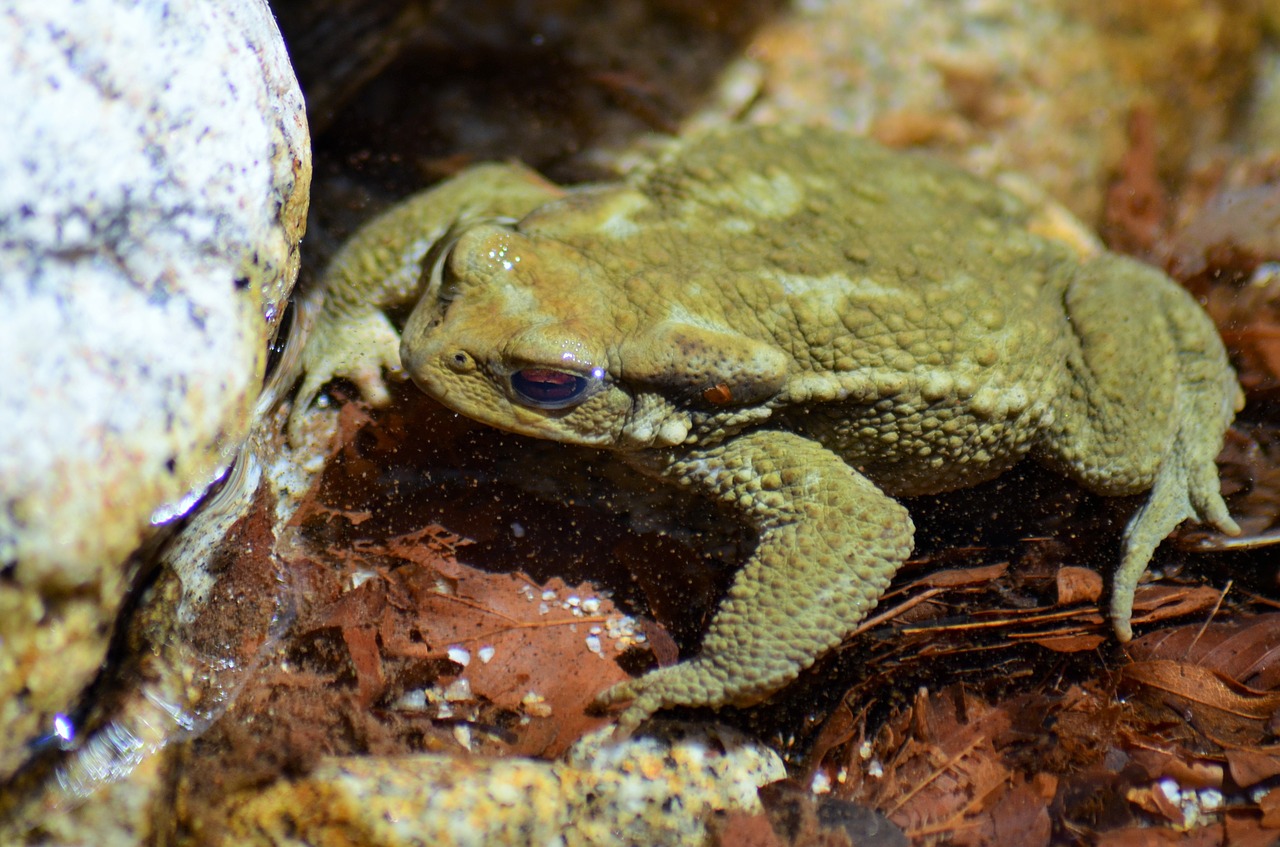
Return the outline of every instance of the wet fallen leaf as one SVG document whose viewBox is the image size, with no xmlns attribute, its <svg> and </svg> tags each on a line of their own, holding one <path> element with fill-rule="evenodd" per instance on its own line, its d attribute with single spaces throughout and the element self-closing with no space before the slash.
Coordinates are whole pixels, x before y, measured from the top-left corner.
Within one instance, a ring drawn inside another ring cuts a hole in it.
<svg viewBox="0 0 1280 847">
<path fill-rule="evenodd" d="M 1065 566 L 1059 569 L 1057 576 L 1057 603 L 1064 606 L 1087 602 L 1096 604 L 1103 592 L 1103 579 L 1097 572 L 1091 569 L 1073 566 Z"/>
<path fill-rule="evenodd" d="M 1234 682 L 1214 670 L 1182 662 L 1157 660 L 1130 664 L 1121 669 L 1122 678 L 1136 696 L 1161 705 L 1187 720 L 1200 732 L 1215 742 L 1234 744 L 1258 743 L 1273 713 L 1280 708 L 1280 692 L 1259 691 Z"/>
<path fill-rule="evenodd" d="M 1265 753 L 1253 750 L 1241 749 L 1243 750 L 1226 750 L 1225 755 L 1232 780 L 1241 787 L 1249 787 L 1280 774 L 1280 755 Z"/>
<path fill-rule="evenodd" d="M 1280 612 L 1246 617 L 1236 621 L 1199 626 L 1178 627 L 1151 633 L 1137 639 L 1129 645 L 1128 653 L 1137 660 L 1168 660 L 1188 662 L 1210 668 L 1230 679 L 1265 690 L 1280 687 Z"/>
</svg>

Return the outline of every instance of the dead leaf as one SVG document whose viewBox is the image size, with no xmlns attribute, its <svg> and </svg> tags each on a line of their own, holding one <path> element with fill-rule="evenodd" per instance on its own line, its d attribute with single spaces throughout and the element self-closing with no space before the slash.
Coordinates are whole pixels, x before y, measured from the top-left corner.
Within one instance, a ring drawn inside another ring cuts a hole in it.
<svg viewBox="0 0 1280 847">
<path fill-rule="evenodd" d="M 1147 781 L 1154 782 L 1165 779 L 1173 779 L 1180 787 L 1193 789 L 1208 788 L 1222 789 L 1224 783 L 1224 769 L 1221 761 L 1197 756 L 1180 749 L 1160 749 L 1148 747 L 1141 747 L 1130 752 L 1130 761 L 1132 765 L 1142 770 Z"/>
<path fill-rule="evenodd" d="M 1280 827 L 1268 826 L 1265 820 L 1254 813 L 1247 811 L 1229 811 L 1225 817 L 1225 839 L 1222 843 L 1234 847 L 1275 847 L 1277 835 L 1275 830 Z"/>
<path fill-rule="evenodd" d="M 1247 788 L 1280 774 L 1280 756 L 1249 750 L 1226 750 L 1225 755 L 1232 779 L 1237 785 Z"/>
<path fill-rule="evenodd" d="M 1209 667 L 1231 679 L 1266 691 L 1280 687 L 1280 612 L 1239 618 L 1235 621 L 1199 626 L 1184 626 L 1150 633 L 1135 640 L 1127 647 L 1130 656 L 1138 660 L 1170 659 L 1190 662 Z"/>
<path fill-rule="evenodd" d="M 1135 596 L 1133 621 L 1135 625 L 1148 624 L 1205 612 L 1216 607 L 1222 592 L 1209 586 L 1176 586 L 1156 584 L 1138 586 Z"/>
<path fill-rule="evenodd" d="M 1096 603 L 1102 595 L 1104 586 L 1102 578 L 1095 570 L 1073 566 L 1063 566 L 1058 571 L 1056 580 L 1059 605 L 1066 606 L 1082 603 Z"/>
<path fill-rule="evenodd" d="M 1266 793 L 1259 801 L 1259 807 L 1262 812 L 1262 826 L 1272 829 L 1280 829 L 1280 788 L 1274 788 Z"/>
<path fill-rule="evenodd" d="M 1070 653 L 1095 650 L 1101 645 L 1107 641 L 1107 637 L 1101 634 L 1093 633 L 1076 633 L 1065 635 L 1032 639 L 1032 643 L 1049 650 L 1064 653 Z"/>
<path fill-rule="evenodd" d="M 1133 695 L 1172 710 L 1209 738 L 1220 743 L 1241 744 L 1259 743 L 1267 728 L 1270 717 L 1280 706 L 1280 693 L 1255 690 L 1239 684 L 1208 668 L 1183 662 L 1166 660 L 1129 663 L 1120 670 L 1123 683 L 1132 689 Z"/>
</svg>

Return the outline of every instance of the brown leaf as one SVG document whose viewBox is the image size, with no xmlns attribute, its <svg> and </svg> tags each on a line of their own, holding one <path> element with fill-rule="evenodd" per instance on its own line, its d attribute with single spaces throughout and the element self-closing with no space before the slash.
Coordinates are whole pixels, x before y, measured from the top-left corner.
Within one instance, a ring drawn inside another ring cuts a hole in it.
<svg viewBox="0 0 1280 847">
<path fill-rule="evenodd" d="M 1208 611 L 1218 604 L 1222 592 L 1209 586 L 1176 586 L 1153 584 L 1139 587 L 1135 595 L 1133 624 L 1147 624 Z"/>
<path fill-rule="evenodd" d="M 1129 655 L 1138 660 L 1167 659 L 1190 662 L 1208 667 L 1229 678 L 1259 689 L 1268 690 L 1280 687 L 1280 613 L 1272 613 L 1206 626 L 1184 626 L 1151 633 L 1135 640 L 1128 647 Z"/>
<path fill-rule="evenodd" d="M 912 583 L 912 588 L 934 587 L 939 588 L 949 588 L 968 585 L 983 585 L 1004 576 L 1010 566 L 1006 561 L 992 564 L 970 568 L 947 569 L 924 575 Z"/>
<path fill-rule="evenodd" d="M 413 586 L 414 604 L 407 626 L 444 658 L 451 649 L 454 656 L 470 658 L 457 677 L 468 679 L 474 695 L 507 710 L 526 712 L 530 697 L 540 706 L 532 722 L 524 727 L 516 747 L 521 752 L 553 755 L 600 719 L 586 715 L 587 706 L 607 687 L 628 678 L 615 660 L 628 645 L 609 634 L 621 618 L 608 599 L 598 597 L 590 585 L 569 586 L 557 578 L 539 586 L 520 574 L 485 573 L 454 561 L 438 563 L 436 570 L 455 586 L 447 592 L 436 590 L 435 580 Z M 419 569 L 416 582 L 427 581 Z"/>
<path fill-rule="evenodd" d="M 348 548 L 336 547 L 325 553 L 350 571 L 343 580 L 327 577 L 334 586 L 360 584 L 326 601 L 319 598 L 297 627 L 306 634 L 337 628 L 354 670 L 359 704 L 364 708 L 380 703 L 396 712 L 401 695 L 425 687 L 447 693 L 446 709 L 484 705 L 527 718 L 510 738 L 510 752 L 553 756 L 604 718 L 586 713 L 596 694 L 628 677 L 615 660 L 629 645 L 622 617 L 607 598 L 598 597 L 590 584 L 569 586 L 557 577 L 539 585 L 520 573 L 489 573 L 458 562 L 452 553 L 459 540 L 434 526 L 380 541 L 365 541 Z"/>
<path fill-rule="evenodd" d="M 1276 827 L 1268 827 L 1265 821 L 1252 812 L 1228 812 L 1225 818 L 1225 839 L 1223 843 L 1232 847 L 1273 847 L 1276 843 Z"/>
<path fill-rule="evenodd" d="M 1259 806 L 1262 812 L 1262 826 L 1272 829 L 1280 829 L 1280 788 L 1274 788 L 1266 793 L 1259 802 Z"/>
<path fill-rule="evenodd" d="M 383 694 L 385 683 L 377 642 L 376 629 L 372 626 L 362 625 L 360 626 L 342 626 L 341 633 L 356 672 L 358 696 L 358 702 L 362 708 L 368 708 Z"/>
<path fill-rule="evenodd" d="M 1056 580 L 1058 605 L 1066 606 L 1081 603 L 1096 603 L 1103 594 L 1103 578 L 1095 571 L 1087 568 L 1072 566 L 1064 566 L 1058 570 Z"/>
<path fill-rule="evenodd" d="M 920 692 L 907 720 L 913 730 L 888 763 L 873 804 L 916 839 L 931 834 L 948 833 L 956 844 L 969 843 L 960 837 L 973 828 L 973 816 L 983 814 L 1011 778 L 1009 770 L 992 746 L 992 737 L 1009 725 L 1008 714 L 967 699 L 958 691 L 951 697 Z M 964 710 L 965 720 L 960 719 L 958 709 Z"/>
<path fill-rule="evenodd" d="M 811 779 L 813 770 L 821 764 L 829 752 L 855 738 L 860 724 L 854 717 L 847 704 L 842 702 L 831 714 L 821 728 L 813 744 L 807 760 L 810 764 L 800 781 L 805 782 Z"/>
<path fill-rule="evenodd" d="M 1232 745 L 1258 745 L 1268 733 L 1267 727 L 1270 716 L 1280 705 L 1280 693 L 1260 691 L 1239 684 L 1208 668 L 1183 662 L 1168 660 L 1129 663 L 1121 669 L 1122 684 L 1132 688 L 1134 697 L 1173 711 L 1198 731 L 1217 743 Z"/>
<path fill-rule="evenodd" d="M 1052 833 L 1052 825 L 1045 799 L 1030 786 L 1022 785 L 1003 793 L 990 810 L 991 828 L 994 836 L 990 843 L 1026 847 L 1037 847 L 1049 844 Z"/>
<path fill-rule="evenodd" d="M 1280 756 L 1273 755 L 1251 750 L 1226 750 L 1225 755 L 1233 782 L 1242 787 L 1249 787 L 1280 774 Z"/>
<path fill-rule="evenodd" d="M 1171 778 L 1184 788 L 1222 788 L 1224 781 L 1224 769 L 1220 761 L 1196 757 L 1182 750 L 1140 748 L 1130 751 L 1130 762 L 1143 771 L 1148 782 Z"/>
<path fill-rule="evenodd" d="M 1154 660 L 1145 662 L 1133 662 L 1123 667 L 1121 673 L 1126 680 L 1168 693 L 1187 701 L 1191 704 L 1217 710 L 1238 717 L 1253 720 L 1266 720 L 1280 705 L 1280 693 L 1255 690 L 1234 682 L 1213 670 L 1192 664 L 1167 660 Z"/>
<path fill-rule="evenodd" d="M 1061 653 L 1070 653 L 1088 651 L 1096 649 L 1107 640 L 1106 636 L 1095 633 L 1075 633 L 1066 635 L 1033 639 L 1032 642 L 1044 648 Z"/>
</svg>

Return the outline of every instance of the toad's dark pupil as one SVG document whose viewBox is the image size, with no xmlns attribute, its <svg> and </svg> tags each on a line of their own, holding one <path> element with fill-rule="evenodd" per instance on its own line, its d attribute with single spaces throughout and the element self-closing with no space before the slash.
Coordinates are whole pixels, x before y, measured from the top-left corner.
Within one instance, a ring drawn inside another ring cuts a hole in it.
<svg viewBox="0 0 1280 847">
<path fill-rule="evenodd" d="M 515 391 L 524 398 L 535 404 L 560 404 L 572 400 L 584 391 L 588 381 L 583 377 L 561 371 L 549 369 L 529 368 L 514 373 L 511 378 L 511 384 Z"/>
</svg>

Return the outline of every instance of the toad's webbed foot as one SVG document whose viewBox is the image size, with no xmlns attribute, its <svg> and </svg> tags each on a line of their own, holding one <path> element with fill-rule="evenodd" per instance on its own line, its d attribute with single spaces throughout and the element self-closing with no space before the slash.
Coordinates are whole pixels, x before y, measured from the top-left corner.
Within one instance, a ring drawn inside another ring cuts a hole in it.
<svg viewBox="0 0 1280 847">
<path fill-rule="evenodd" d="M 1110 614 L 1117 637 L 1124 642 L 1132 637 L 1130 621 L 1135 588 L 1158 544 L 1186 519 L 1211 524 L 1230 535 L 1239 532 L 1222 499 L 1215 459 L 1230 421 L 1243 400 L 1222 344 L 1210 319 L 1175 283 L 1156 270 L 1124 257 L 1105 255 L 1082 267 L 1066 294 L 1067 314 L 1075 343 L 1067 362 L 1074 382 L 1055 404 L 1053 428 L 1040 449 L 1040 458 L 1102 495 L 1129 495 L 1150 489 L 1149 500 L 1132 518 L 1125 532 L 1123 560 L 1114 577 Z"/>
</svg>

